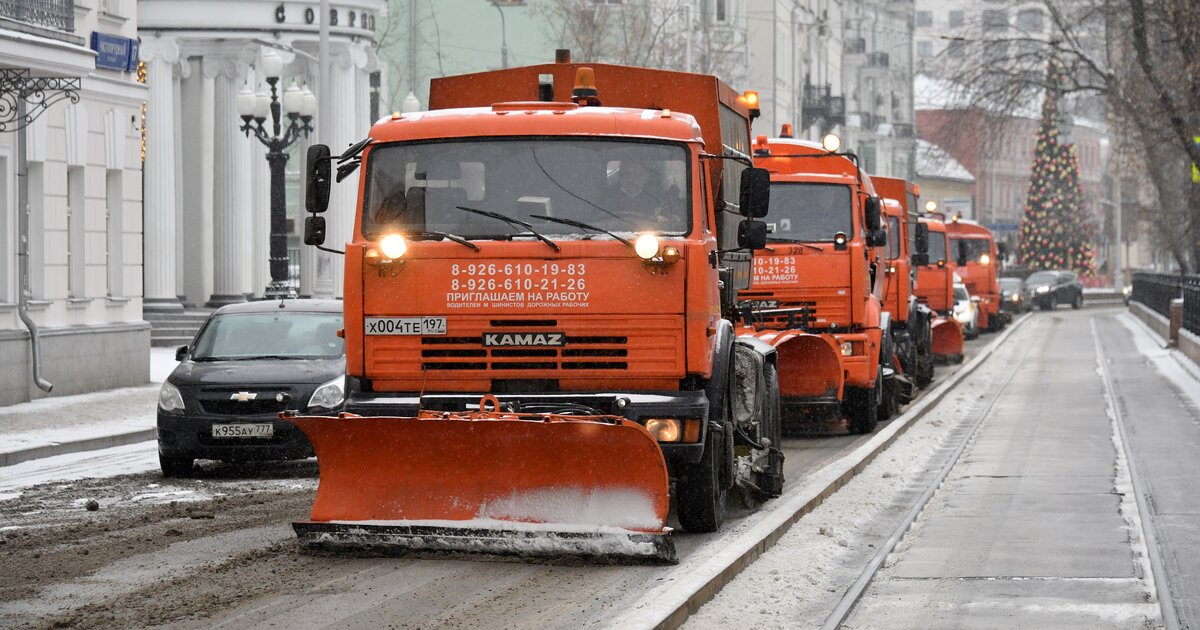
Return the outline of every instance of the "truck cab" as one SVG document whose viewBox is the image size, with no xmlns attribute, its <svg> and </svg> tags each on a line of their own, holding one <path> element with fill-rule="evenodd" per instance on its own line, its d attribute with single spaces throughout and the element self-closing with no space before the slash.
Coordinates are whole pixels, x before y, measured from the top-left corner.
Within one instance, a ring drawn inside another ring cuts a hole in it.
<svg viewBox="0 0 1200 630">
<path fill-rule="evenodd" d="M 946 226 L 949 243 L 949 263 L 954 269 L 973 297 L 979 297 L 979 312 L 978 325 L 980 329 L 994 331 L 1002 329 L 1009 316 L 1001 311 L 1001 293 L 999 285 L 999 270 L 1003 257 L 989 229 L 973 221 L 952 217 Z"/>
</svg>

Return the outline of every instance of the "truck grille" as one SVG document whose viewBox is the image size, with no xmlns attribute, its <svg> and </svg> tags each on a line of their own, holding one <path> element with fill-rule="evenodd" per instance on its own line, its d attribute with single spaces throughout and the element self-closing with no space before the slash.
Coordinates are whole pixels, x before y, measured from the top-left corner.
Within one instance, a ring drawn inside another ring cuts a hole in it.
<svg viewBox="0 0 1200 630">
<path fill-rule="evenodd" d="M 766 328 L 784 328 L 790 325 L 797 328 L 818 329 L 826 329 L 836 324 L 838 328 L 847 328 L 850 324 L 850 301 L 847 295 L 838 295 L 836 287 L 827 289 L 808 289 L 798 292 L 771 290 L 744 290 L 739 293 L 739 302 L 750 301 L 773 303 L 772 309 L 806 309 L 807 319 L 799 314 L 762 316 L 759 325 Z"/>
<path fill-rule="evenodd" d="M 628 338 L 620 336 L 566 336 L 566 346 L 553 348 L 525 347 L 488 348 L 482 346 L 480 337 L 422 337 L 422 367 L 426 370 L 555 370 L 606 369 L 623 370 L 628 368 Z M 538 327 L 556 327 L 557 322 L 551 321 L 539 322 Z M 512 323 L 504 323 L 500 327 L 513 327 Z"/>
</svg>

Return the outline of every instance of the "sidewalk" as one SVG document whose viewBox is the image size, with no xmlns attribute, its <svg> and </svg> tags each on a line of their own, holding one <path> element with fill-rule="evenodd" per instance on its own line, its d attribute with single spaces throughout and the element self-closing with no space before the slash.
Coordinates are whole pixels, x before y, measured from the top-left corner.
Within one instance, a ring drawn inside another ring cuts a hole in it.
<svg viewBox="0 0 1200 630">
<path fill-rule="evenodd" d="M 0 408 L 0 467 L 44 457 L 117 446 L 155 439 L 156 410 L 159 385 L 177 365 L 174 348 L 150 348 L 150 384 L 70 396 L 47 398 Z"/>
</svg>

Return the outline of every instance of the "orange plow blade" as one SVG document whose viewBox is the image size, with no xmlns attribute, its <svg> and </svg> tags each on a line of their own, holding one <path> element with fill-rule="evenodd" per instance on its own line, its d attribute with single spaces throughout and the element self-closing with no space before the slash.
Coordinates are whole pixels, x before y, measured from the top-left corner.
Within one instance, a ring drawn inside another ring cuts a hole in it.
<svg viewBox="0 0 1200 630">
<path fill-rule="evenodd" d="M 940 361 L 957 363 L 963 360 L 963 334 L 961 325 L 953 319 L 939 317 L 934 319 L 932 323 L 932 352 L 935 358 Z"/>
<path fill-rule="evenodd" d="M 674 562 L 675 551 L 666 522 L 669 505 L 667 468 L 658 444 L 641 425 L 620 417 L 493 413 L 422 413 L 417 417 L 284 417 L 306 433 L 318 457 L 320 481 L 310 521 L 294 523 L 300 544 L 307 547 L 356 548 L 388 551 L 437 550 L 548 557 L 579 556 L 599 559 Z"/>
</svg>

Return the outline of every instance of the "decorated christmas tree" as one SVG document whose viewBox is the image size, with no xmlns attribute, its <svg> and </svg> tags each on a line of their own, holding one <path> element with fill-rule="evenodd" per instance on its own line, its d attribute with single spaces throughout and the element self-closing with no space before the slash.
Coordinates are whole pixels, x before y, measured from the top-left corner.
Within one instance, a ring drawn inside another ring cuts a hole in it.
<svg viewBox="0 0 1200 630">
<path fill-rule="evenodd" d="M 1057 124 L 1059 89 L 1065 73 L 1061 61 L 1055 56 L 1048 62 L 1048 85 L 1036 145 L 1030 185 L 1021 225 L 1020 261 L 1031 269 L 1069 269 L 1083 275 L 1094 275 L 1094 249 L 1089 225 L 1084 219 L 1080 202 L 1082 192 L 1079 183 L 1079 164 L 1075 145 L 1061 141 Z"/>
</svg>

